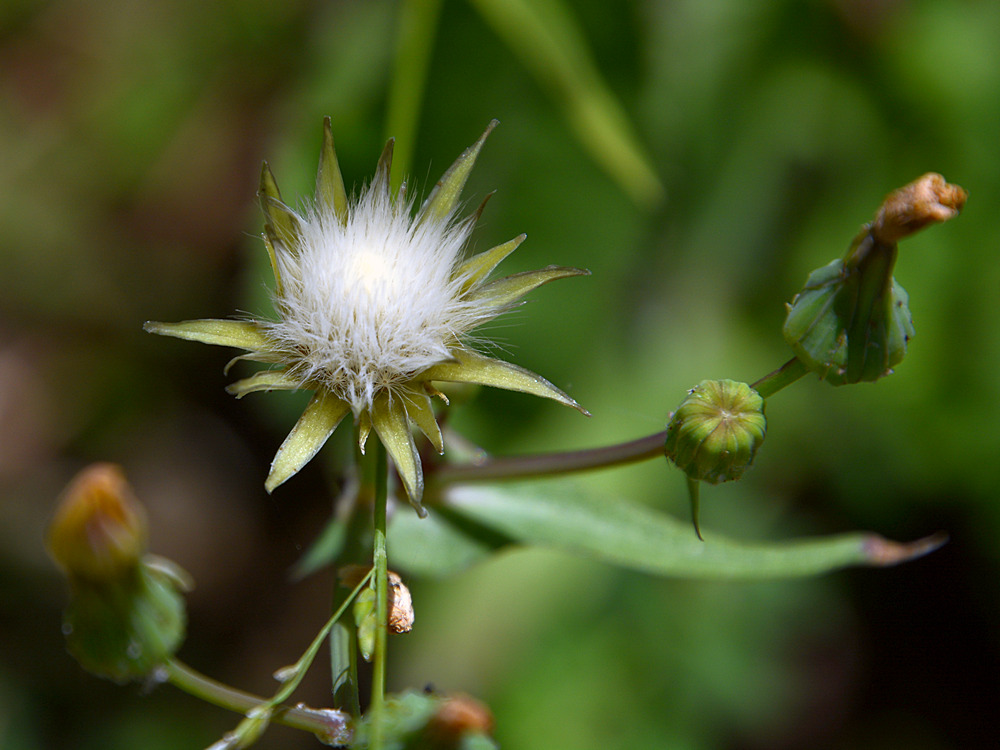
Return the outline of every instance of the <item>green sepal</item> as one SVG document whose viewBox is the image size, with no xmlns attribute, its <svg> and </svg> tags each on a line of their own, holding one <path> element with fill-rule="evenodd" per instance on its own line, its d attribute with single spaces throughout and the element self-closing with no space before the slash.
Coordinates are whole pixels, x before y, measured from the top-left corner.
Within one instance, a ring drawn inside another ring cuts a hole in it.
<svg viewBox="0 0 1000 750">
<path fill-rule="evenodd" d="M 499 123 L 494 119 L 477 141 L 460 155 L 439 180 L 418 212 L 415 224 L 419 226 L 424 220 L 443 221 L 453 213 L 483 144 L 490 133 Z"/>
<path fill-rule="evenodd" d="M 588 270 L 569 267 L 550 266 L 543 269 L 524 272 L 505 277 L 489 283 L 469 295 L 467 299 L 488 301 L 491 306 L 498 310 L 505 310 L 518 301 L 524 296 L 543 284 L 562 278 L 591 275 Z"/>
<path fill-rule="evenodd" d="M 406 414 L 416 425 L 431 443 L 438 454 L 442 454 L 444 450 L 443 437 L 435 416 L 430 396 L 422 390 L 407 389 L 403 395 Z"/>
<path fill-rule="evenodd" d="M 271 231 L 270 240 L 276 245 L 278 241 L 287 252 L 295 253 L 301 234 L 301 225 L 302 221 L 295 211 L 281 201 L 280 194 L 275 180 L 268 164 L 264 161 L 262 169 L 258 194 L 261 206 L 266 218 L 265 232 Z"/>
<path fill-rule="evenodd" d="M 239 348 L 255 352 L 266 351 L 273 346 L 258 324 L 254 322 L 222 319 L 201 319 L 172 323 L 166 323 L 148 320 L 143 327 L 146 332 L 209 344 Z"/>
<path fill-rule="evenodd" d="M 71 599 L 64 616 L 64 630 L 69 651 L 87 672 L 119 682 L 142 679 L 149 676 L 160 665 L 173 656 L 184 640 L 186 624 L 185 604 L 174 577 L 163 573 L 159 567 L 142 562 L 135 566 L 133 574 L 116 581 L 97 584 L 71 579 Z"/>
<path fill-rule="evenodd" d="M 522 234 L 513 239 L 476 255 L 463 262 L 455 271 L 453 276 L 462 280 L 462 286 L 460 291 L 462 295 L 482 284 L 491 272 L 526 239 L 526 234 Z"/>
<path fill-rule="evenodd" d="M 512 391 L 516 391 L 551 399 L 576 409 L 587 416 L 591 415 L 573 399 L 544 378 L 525 369 L 504 361 L 486 357 L 468 350 L 452 350 L 455 361 L 441 363 L 433 366 L 421 373 L 421 378 L 430 381 L 459 382 L 490 386 Z"/>
<path fill-rule="evenodd" d="M 286 390 L 298 390 L 303 386 L 300 380 L 290 376 L 286 370 L 262 370 L 246 378 L 236 381 L 225 388 L 227 392 L 239 399 L 250 393 L 263 391 Z"/>
<path fill-rule="evenodd" d="M 333 396 L 318 392 L 313 397 L 294 427 L 279 448 L 272 462 L 269 474 L 265 482 L 265 489 L 269 493 L 293 476 L 307 463 L 313 458 L 349 411 L 350 407 L 346 402 Z"/>
<path fill-rule="evenodd" d="M 409 500 L 419 516 L 425 517 L 428 513 L 421 503 L 424 485 L 421 463 L 410 429 L 406 411 L 400 398 L 390 399 L 386 393 L 375 399 L 371 412 L 372 425 L 397 470 Z"/>
<path fill-rule="evenodd" d="M 331 122 L 331 118 L 326 116 L 323 123 L 323 142 L 316 184 L 316 200 L 322 205 L 333 209 L 335 215 L 342 224 L 346 224 L 348 216 L 348 198 L 342 174 L 336 154 Z"/>
<path fill-rule="evenodd" d="M 273 240 L 273 235 L 266 224 L 265 231 L 260 235 L 264 242 L 275 281 L 275 291 L 280 296 L 283 290 L 281 275 L 276 252 Z"/>
<path fill-rule="evenodd" d="M 384 190 L 389 191 L 390 187 L 391 168 L 394 148 L 394 139 L 390 138 L 387 142 L 377 162 L 373 184 L 380 184 L 384 186 Z"/>
</svg>

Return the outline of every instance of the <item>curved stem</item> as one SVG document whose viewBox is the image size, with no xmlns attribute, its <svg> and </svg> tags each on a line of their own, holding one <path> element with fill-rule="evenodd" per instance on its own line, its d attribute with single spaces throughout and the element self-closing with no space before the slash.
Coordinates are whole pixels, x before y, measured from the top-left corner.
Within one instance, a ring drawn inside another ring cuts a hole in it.
<svg viewBox="0 0 1000 750">
<path fill-rule="evenodd" d="M 666 431 L 624 443 L 593 449 L 556 453 L 486 459 L 466 464 L 434 467 L 427 478 L 428 484 L 438 485 L 536 477 L 613 467 L 650 459 L 662 457 Z"/>
<path fill-rule="evenodd" d="M 429 487 L 485 481 L 508 480 L 547 476 L 613 467 L 650 459 L 663 457 L 666 430 L 631 441 L 598 448 L 556 453 L 483 459 L 463 464 L 428 467 L 426 480 Z M 762 397 L 767 398 L 804 376 L 809 371 L 798 358 L 793 358 L 779 368 L 755 382 L 752 386 Z"/>
<path fill-rule="evenodd" d="M 383 743 L 384 709 L 387 651 L 388 595 L 386 534 L 387 478 L 387 463 L 385 450 L 380 441 L 375 441 L 375 472 L 373 566 L 376 597 L 376 624 L 373 664 L 371 709 L 372 713 L 371 729 L 372 733 L 371 747 L 375 750 L 381 750 Z"/>
<path fill-rule="evenodd" d="M 252 709 L 268 702 L 268 699 L 225 685 L 210 678 L 176 659 L 170 659 L 164 665 L 169 682 L 178 688 L 209 703 L 228 710 L 243 714 Z M 311 709 L 301 705 L 294 707 L 279 707 L 275 709 L 272 720 L 290 727 L 309 732 L 332 744 L 345 744 L 349 742 L 353 733 L 349 715 L 335 709 Z"/>
<path fill-rule="evenodd" d="M 804 376 L 809 371 L 806 367 L 797 357 L 793 358 L 774 371 L 763 377 L 750 386 L 766 399 Z"/>
</svg>

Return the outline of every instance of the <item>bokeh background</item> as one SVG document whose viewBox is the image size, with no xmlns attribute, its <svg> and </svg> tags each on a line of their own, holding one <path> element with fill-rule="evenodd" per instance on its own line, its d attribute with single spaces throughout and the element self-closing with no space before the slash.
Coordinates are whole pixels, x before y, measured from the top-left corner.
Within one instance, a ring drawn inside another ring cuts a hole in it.
<svg viewBox="0 0 1000 750">
<path fill-rule="evenodd" d="M 529 239 L 504 266 L 509 273 L 554 263 L 587 267 L 594 275 L 552 284 L 491 331 L 516 361 L 561 385 L 595 414 L 590 420 L 536 399 L 487 391 L 453 415 L 454 424 L 490 452 L 507 453 L 591 446 L 659 431 L 686 388 L 709 376 L 754 380 L 789 357 L 780 333 L 784 307 L 811 269 L 839 256 L 888 191 L 932 169 L 971 191 L 964 216 L 905 242 L 895 277 L 909 292 L 918 335 L 896 375 L 877 383 L 837 390 L 810 378 L 771 399 L 769 440 L 744 482 L 703 492 L 702 527 L 740 538 L 777 540 L 866 528 L 905 541 L 945 529 L 951 543 L 925 559 L 893 569 L 848 571 L 806 581 L 744 584 L 662 580 L 548 550 L 514 550 L 447 580 L 410 580 L 418 610 L 415 633 L 392 643 L 391 686 L 470 692 L 491 705 L 504 748 L 908 748 L 930 750 L 992 746 L 1000 729 L 998 429 L 1000 118 L 1000 5 L 984 0 L 660 0 L 543 2 L 550 33 L 583 56 L 583 99 L 603 84 L 659 184 L 632 180 L 616 154 L 580 136 L 580 97 L 478 2 L 443 0 L 413 144 L 412 190 L 424 190 L 493 117 L 500 119 L 465 193 L 473 206 L 496 189 L 475 239 L 480 250 L 526 231 Z M 226 351 L 142 334 L 142 321 L 213 317 L 266 308 L 267 269 L 254 193 L 261 159 L 268 159 L 288 197 L 311 192 L 324 114 L 332 116 L 342 168 L 350 185 L 370 175 L 384 140 L 401 5 L 392 1 L 6 0 L 0 7 L 0 742 L 3 748 L 201 748 L 235 725 L 236 718 L 166 687 L 116 686 L 83 673 L 64 651 L 59 623 L 65 588 L 43 550 L 44 529 L 64 482 L 89 461 L 121 462 L 151 512 L 153 549 L 183 564 L 197 580 L 182 659 L 223 680 L 263 693 L 273 689 L 270 672 L 296 658 L 326 617 L 331 581 L 323 573 L 293 584 L 288 569 L 323 527 L 337 475 L 317 461 L 271 497 L 262 490 L 267 465 L 302 404 L 300 396 L 232 399 L 224 393 Z M 588 481 L 685 517 L 687 510 L 681 474 L 658 462 L 588 477 Z M 314 747 L 313 739 L 276 726 L 259 747 Z M 320 662 L 302 697 L 323 706 L 329 678 Z"/>
</svg>

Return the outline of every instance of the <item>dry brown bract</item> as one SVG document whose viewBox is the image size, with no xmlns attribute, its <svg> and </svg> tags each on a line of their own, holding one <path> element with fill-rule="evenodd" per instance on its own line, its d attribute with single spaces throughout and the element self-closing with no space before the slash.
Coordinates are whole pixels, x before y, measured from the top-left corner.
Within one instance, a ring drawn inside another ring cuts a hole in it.
<svg viewBox="0 0 1000 750">
<path fill-rule="evenodd" d="M 941 223 L 957 216 L 966 202 L 967 192 L 959 186 L 947 183 L 941 175 L 936 173 L 928 173 L 909 184 L 889 194 L 884 201 L 871 225 L 871 234 L 879 242 L 890 245 L 934 223 Z"/>
<path fill-rule="evenodd" d="M 413 627 L 415 617 L 412 599 L 410 592 L 397 573 L 390 570 L 388 574 L 388 630 L 393 633 L 400 634 L 410 632 Z M 352 564 L 341 567 L 338 575 L 339 581 L 344 587 L 352 588 L 358 585 L 372 567 Z"/>
</svg>

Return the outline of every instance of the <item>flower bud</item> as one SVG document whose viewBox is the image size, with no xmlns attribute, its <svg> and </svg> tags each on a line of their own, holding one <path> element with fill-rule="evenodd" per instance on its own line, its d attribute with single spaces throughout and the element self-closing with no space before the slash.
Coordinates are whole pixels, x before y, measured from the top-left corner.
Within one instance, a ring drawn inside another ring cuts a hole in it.
<svg viewBox="0 0 1000 750">
<path fill-rule="evenodd" d="M 739 478 L 750 465 L 766 433 L 763 398 L 747 384 L 730 380 L 705 380 L 691 390 L 672 416 L 667 428 L 665 454 L 692 479 L 705 481 L 715 484 Z"/>
<path fill-rule="evenodd" d="M 111 464 L 95 464 L 80 472 L 67 488 L 48 532 L 48 549 L 53 558 L 68 576 L 93 581 L 114 580 L 126 575 L 137 566 L 146 546 L 146 521 L 141 507 L 134 497 L 121 469 Z"/>
<path fill-rule="evenodd" d="M 908 296 L 892 277 L 897 255 L 896 242 L 931 224 L 945 221 L 956 216 L 964 205 L 966 194 L 960 187 L 948 184 L 940 175 L 930 173 L 888 195 L 872 222 L 856 237 L 845 257 L 814 271 L 789 305 L 783 331 L 784 337 L 802 363 L 821 378 L 834 385 L 876 380 L 890 373 L 903 358 L 914 330 L 908 306 Z"/>
<path fill-rule="evenodd" d="M 183 641 L 186 617 L 181 594 L 183 573 L 167 561 L 146 556 L 146 527 L 143 509 L 135 499 L 119 467 L 99 463 L 82 471 L 70 484 L 48 532 L 48 550 L 70 581 L 71 597 L 64 615 L 63 629 L 70 652 L 86 671 L 120 682 L 143 678 L 172 656 Z"/>
<path fill-rule="evenodd" d="M 352 608 L 355 623 L 359 649 L 365 661 L 370 662 L 374 653 L 377 627 L 376 604 L 376 594 L 374 588 L 366 586 L 359 592 L 354 601 Z"/>
<path fill-rule="evenodd" d="M 494 721 L 490 708 L 467 695 L 438 695 L 428 691 L 387 695 L 383 712 L 378 713 L 369 711 L 358 721 L 352 747 L 370 747 L 375 721 L 380 723 L 379 729 L 385 746 L 405 750 L 495 750 L 498 746 L 491 737 Z"/>
</svg>

